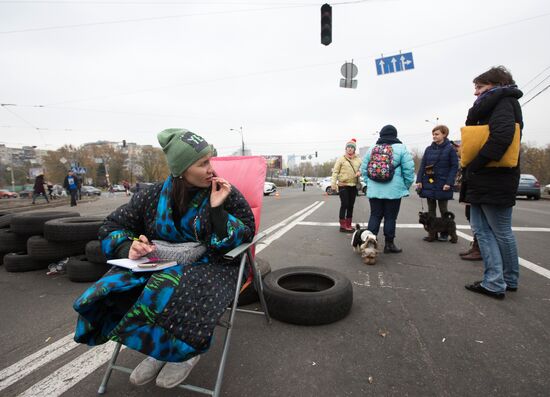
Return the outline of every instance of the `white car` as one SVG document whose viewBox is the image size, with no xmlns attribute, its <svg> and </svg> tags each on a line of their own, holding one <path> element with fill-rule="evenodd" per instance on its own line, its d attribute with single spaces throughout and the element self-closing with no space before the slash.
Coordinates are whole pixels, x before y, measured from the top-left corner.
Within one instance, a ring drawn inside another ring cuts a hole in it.
<svg viewBox="0 0 550 397">
<path fill-rule="evenodd" d="M 277 188 L 275 184 L 270 182 L 264 182 L 264 196 L 267 196 L 271 194 L 271 193 L 275 193 L 277 190 Z"/>
<path fill-rule="evenodd" d="M 337 192 L 332 190 L 331 185 L 331 177 L 327 177 L 322 180 L 321 180 L 319 185 L 321 189 L 329 195 L 338 194 Z M 360 179 L 361 184 L 361 188 L 360 190 L 365 196 L 367 191 L 367 187 L 362 177 Z"/>
<path fill-rule="evenodd" d="M 544 188 L 544 192 L 548 194 L 550 194 L 550 184 L 546 185 Z"/>
</svg>

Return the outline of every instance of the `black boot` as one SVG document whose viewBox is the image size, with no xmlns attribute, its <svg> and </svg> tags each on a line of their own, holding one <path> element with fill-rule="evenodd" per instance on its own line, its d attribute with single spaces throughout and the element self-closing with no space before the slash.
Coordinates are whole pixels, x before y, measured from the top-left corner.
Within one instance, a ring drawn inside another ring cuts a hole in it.
<svg viewBox="0 0 550 397">
<path fill-rule="evenodd" d="M 400 253 L 403 251 L 395 245 L 393 240 L 386 240 L 385 242 L 384 253 Z"/>
</svg>

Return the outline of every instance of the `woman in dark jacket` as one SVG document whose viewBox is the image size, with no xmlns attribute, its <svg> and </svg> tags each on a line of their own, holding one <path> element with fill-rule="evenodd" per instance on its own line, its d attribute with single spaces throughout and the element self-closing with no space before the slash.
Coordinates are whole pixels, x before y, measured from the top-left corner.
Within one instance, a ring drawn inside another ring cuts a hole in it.
<svg viewBox="0 0 550 397">
<path fill-rule="evenodd" d="M 499 161 L 512 143 L 515 132 L 515 123 L 523 128 L 522 112 L 518 100 L 523 94 L 516 86 L 511 74 L 504 66 L 492 68 L 474 79 L 476 100 L 468 113 L 466 125 L 488 125 L 490 131 L 488 139 L 477 155 L 463 170 L 463 181 L 461 189 L 461 201 L 471 204 L 471 223 L 474 234 L 477 238 L 484 263 L 484 279 L 465 286 L 469 290 L 503 300 L 506 291 L 516 291 L 518 287 L 519 267 L 517 245 L 512 229 L 512 213 L 520 176 L 520 164 L 514 167 L 486 167 L 490 161 Z"/>
<path fill-rule="evenodd" d="M 45 182 L 43 173 L 41 174 L 36 177 L 35 182 L 33 187 L 33 191 L 32 204 L 35 204 L 36 198 L 42 195 L 49 204 L 49 200 L 44 187 Z"/>
<path fill-rule="evenodd" d="M 417 176 L 417 187 L 420 197 L 426 198 L 428 203 L 428 211 L 431 216 L 436 217 L 436 208 L 438 205 L 441 215 L 448 211 L 447 202 L 453 198 L 453 188 L 458 168 L 458 157 L 453 146 L 447 138 L 449 133 L 448 127 L 444 125 L 439 125 L 433 128 L 432 133 L 433 143 L 427 147 L 424 153 Z M 438 239 L 442 241 L 447 241 L 448 235 L 442 233 Z M 433 241 L 429 237 L 425 237 L 424 241 Z"/>
<path fill-rule="evenodd" d="M 201 137 L 184 129 L 169 129 L 159 133 L 158 139 L 166 155 L 171 174 L 164 182 L 139 191 L 133 195 L 129 203 L 120 207 L 107 217 L 99 232 L 103 252 L 109 258 L 124 258 L 137 259 L 150 254 L 160 257 L 161 248 L 170 242 L 169 253 L 176 253 L 186 244 L 200 242 L 203 250 L 191 260 L 177 259 L 177 265 L 157 272 L 135 272 L 115 266 L 75 301 L 74 308 L 79 314 L 74 340 L 93 346 L 114 340 L 150 356 L 135 368 L 129 380 L 136 385 L 142 385 L 156 379 L 156 385 L 163 387 L 175 387 L 183 381 L 203 353 L 208 350 L 215 326 L 234 296 L 238 273 L 238 260 L 225 260 L 223 255 L 241 244 L 252 240 L 255 228 L 253 213 L 241 193 L 225 180 L 215 176 L 210 161 L 214 149 Z"/>
</svg>

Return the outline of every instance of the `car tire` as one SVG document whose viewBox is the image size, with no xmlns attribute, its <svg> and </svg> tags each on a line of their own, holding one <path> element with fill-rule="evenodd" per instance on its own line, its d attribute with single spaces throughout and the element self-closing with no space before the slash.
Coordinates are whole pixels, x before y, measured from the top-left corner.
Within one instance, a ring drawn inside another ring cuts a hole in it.
<svg viewBox="0 0 550 397">
<path fill-rule="evenodd" d="M 10 229 L 0 229 L 0 252 L 8 253 L 11 252 L 26 252 L 27 246 L 27 237 L 19 235 L 15 233 Z"/>
<path fill-rule="evenodd" d="M 42 211 L 40 212 L 33 212 L 21 214 L 16 214 L 12 219 L 10 228 L 16 233 L 22 235 L 42 235 L 44 232 L 44 224 L 48 221 L 59 218 L 80 217 L 80 214 L 76 212 L 62 211 Z"/>
<path fill-rule="evenodd" d="M 301 325 L 319 325 L 332 323 L 344 318 L 350 312 L 353 301 L 353 290 L 350 280 L 340 273 L 333 270 L 315 267 L 290 267 L 271 272 L 264 280 L 264 291 L 269 312 L 272 317 L 284 322 Z"/>
<path fill-rule="evenodd" d="M 110 265 L 90 262 L 85 255 L 81 255 L 69 258 L 66 267 L 68 278 L 74 282 L 93 282 L 99 280 L 111 267 Z"/>
<path fill-rule="evenodd" d="M 36 260 L 41 260 L 53 262 L 75 255 L 83 254 L 84 252 L 87 241 L 74 241 L 69 243 L 50 241 L 41 236 L 32 236 L 27 241 L 27 246 L 26 244 L 27 251 L 30 257 Z"/>
<path fill-rule="evenodd" d="M 69 242 L 76 241 L 88 241 L 97 239 L 99 229 L 103 223 L 104 218 L 100 217 L 79 217 L 77 218 L 67 218 L 55 219 L 47 222 L 44 226 L 44 237 L 51 241 Z"/>
<path fill-rule="evenodd" d="M 10 226 L 12 218 L 13 218 L 15 214 L 11 213 L 8 211 L 0 211 L 0 228 L 7 228 Z"/>
<path fill-rule="evenodd" d="M 257 291 L 253 282 L 244 290 L 240 293 L 238 302 L 238 306 L 243 306 L 251 304 L 259 301 L 259 297 Z M 268 261 L 264 260 L 260 258 L 255 258 L 257 268 L 260 273 L 262 279 L 271 272 L 271 267 Z"/>
<path fill-rule="evenodd" d="M 21 272 L 44 269 L 48 267 L 49 262 L 45 261 L 38 260 L 31 258 L 28 254 L 21 252 L 17 252 L 15 253 L 9 253 L 4 256 L 3 261 L 6 271 L 11 272 Z"/>
<path fill-rule="evenodd" d="M 540 194 L 538 195 L 534 195 L 533 198 L 535 200 L 540 200 L 541 197 Z"/>
<path fill-rule="evenodd" d="M 92 240 L 87 243 L 85 249 L 85 254 L 87 258 L 90 262 L 97 263 L 106 263 L 107 259 L 102 251 L 101 246 L 101 242 L 98 240 Z"/>
</svg>

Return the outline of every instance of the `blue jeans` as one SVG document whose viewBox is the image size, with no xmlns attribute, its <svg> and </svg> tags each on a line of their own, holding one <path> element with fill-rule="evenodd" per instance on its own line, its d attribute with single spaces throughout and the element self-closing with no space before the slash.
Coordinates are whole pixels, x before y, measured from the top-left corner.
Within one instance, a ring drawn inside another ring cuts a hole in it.
<svg viewBox="0 0 550 397">
<path fill-rule="evenodd" d="M 372 232 L 375 236 L 378 234 L 382 218 L 384 219 L 384 235 L 387 242 L 391 242 L 395 239 L 396 221 L 400 207 L 401 199 L 381 199 L 371 198 L 369 200 L 371 212 L 368 223 L 368 230 Z"/>
<path fill-rule="evenodd" d="M 512 231 L 512 213 L 513 207 L 505 207 L 485 204 L 479 205 L 471 204 L 471 225 L 474 233 L 477 238 L 484 263 L 484 275 L 482 283 L 483 287 L 491 291 L 499 293 L 505 291 L 507 287 L 517 287 L 519 275 L 519 262 L 516 239 Z"/>
</svg>

